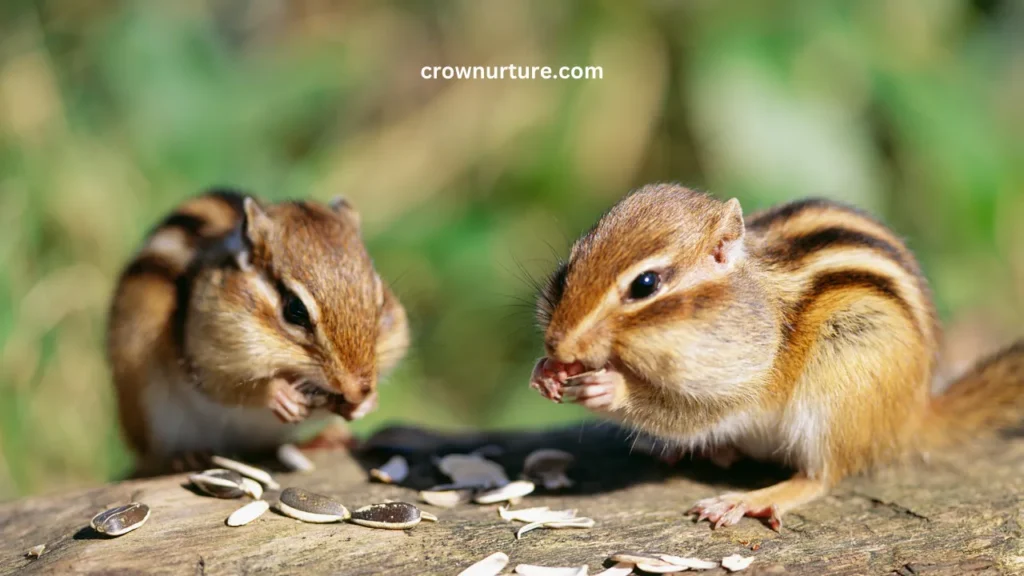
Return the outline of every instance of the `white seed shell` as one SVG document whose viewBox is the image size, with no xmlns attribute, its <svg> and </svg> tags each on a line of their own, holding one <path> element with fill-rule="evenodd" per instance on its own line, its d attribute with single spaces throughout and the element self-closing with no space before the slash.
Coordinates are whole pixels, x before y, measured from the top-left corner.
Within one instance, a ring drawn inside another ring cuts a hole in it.
<svg viewBox="0 0 1024 576">
<path fill-rule="evenodd" d="M 667 565 L 639 563 L 640 564 L 636 564 L 636 568 L 644 572 L 656 574 L 665 574 L 681 572 L 689 570 L 687 567 L 668 564 Z"/>
<path fill-rule="evenodd" d="M 277 451 L 277 459 L 290 470 L 296 472 L 305 473 L 312 472 L 316 468 L 314 463 L 294 444 L 282 444 Z"/>
<path fill-rule="evenodd" d="M 211 462 L 223 468 L 235 471 L 259 482 L 268 488 L 273 489 L 279 489 L 280 485 L 276 482 L 268 472 L 259 468 L 220 456 L 215 455 L 211 457 Z"/>
<path fill-rule="evenodd" d="M 226 524 L 231 527 L 237 527 L 245 525 L 253 521 L 263 515 L 269 508 L 269 503 L 263 500 L 255 500 L 236 510 L 226 519 Z"/>
<path fill-rule="evenodd" d="M 438 517 L 432 513 L 422 510 L 420 511 L 421 519 L 424 521 L 434 522 L 438 522 Z"/>
<path fill-rule="evenodd" d="M 552 510 L 547 506 L 541 507 L 527 508 L 515 510 L 511 510 L 506 507 L 499 507 L 498 511 L 501 518 L 508 521 L 519 521 L 528 523 L 558 521 L 570 520 L 576 517 L 577 511 L 573 509 L 569 510 Z"/>
<path fill-rule="evenodd" d="M 262 485 L 254 480 L 246 477 L 247 478 L 242 478 L 241 486 L 243 491 L 255 500 L 258 500 L 262 497 L 264 490 Z"/>
<path fill-rule="evenodd" d="M 392 484 L 392 483 L 399 484 L 405 480 L 409 472 L 409 466 L 407 461 L 402 455 L 395 455 L 379 468 L 372 469 L 369 473 L 371 477 L 383 483 Z"/>
<path fill-rule="evenodd" d="M 25 553 L 25 557 L 31 559 L 35 559 L 40 557 L 44 553 L 46 546 L 45 544 L 41 544 L 32 547 Z"/>
<path fill-rule="evenodd" d="M 515 567 L 514 572 L 521 576 L 588 576 L 588 566 L 572 567 L 552 567 L 524 564 L 520 564 Z"/>
<path fill-rule="evenodd" d="M 535 529 L 542 528 L 560 529 L 567 528 L 591 528 L 596 524 L 592 518 L 578 517 L 570 520 L 545 522 L 536 522 L 524 525 L 516 532 L 516 538 L 519 539 L 526 533 Z"/>
<path fill-rule="evenodd" d="M 735 572 L 744 570 L 750 566 L 756 557 L 747 557 L 737 554 L 733 554 L 722 559 L 721 564 L 722 566 L 731 572 Z"/>
<path fill-rule="evenodd" d="M 718 563 L 695 558 L 683 557 L 665 554 L 658 554 L 657 556 L 666 562 L 678 566 L 682 566 L 692 570 L 708 570 L 720 567 Z"/>
<path fill-rule="evenodd" d="M 423 491 L 419 492 L 419 498 L 425 503 L 444 508 L 452 508 L 462 503 L 469 502 L 472 497 L 472 490 L 441 490 L 439 491 Z"/>
<path fill-rule="evenodd" d="M 533 482 L 520 480 L 508 483 L 502 487 L 480 493 L 474 497 L 474 502 L 481 504 L 490 504 L 507 501 L 522 497 L 531 493 L 535 490 L 535 486 Z"/>
<path fill-rule="evenodd" d="M 458 574 L 458 576 L 497 576 L 505 567 L 509 561 L 509 557 L 504 552 L 497 552 L 475 563 Z"/>
</svg>

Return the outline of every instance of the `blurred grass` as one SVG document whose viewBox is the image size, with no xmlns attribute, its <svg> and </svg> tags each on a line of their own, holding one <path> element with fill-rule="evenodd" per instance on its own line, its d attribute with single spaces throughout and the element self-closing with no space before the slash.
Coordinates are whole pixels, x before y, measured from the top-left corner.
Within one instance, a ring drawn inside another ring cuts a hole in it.
<svg viewBox="0 0 1024 576">
<path fill-rule="evenodd" d="M 909 1 L 617 2 L 382 2 L 302 1 L 135 3 L 109 1 L 83 3 L 17 1 L 0 6 L 0 499 L 109 479 L 125 469 L 129 461 L 119 437 L 102 346 L 106 307 L 115 275 L 150 225 L 183 198 L 213 184 L 229 184 L 272 198 L 349 196 L 365 216 L 370 251 L 410 311 L 416 336 L 415 351 L 382 391 L 382 410 L 357 426 L 363 432 L 395 419 L 444 427 L 534 426 L 583 418 L 581 411 L 545 403 L 525 386 L 532 359 L 541 351 L 530 308 L 532 281 L 546 274 L 574 237 L 629 188 L 652 180 L 675 180 L 741 199 L 748 210 L 807 195 L 828 195 L 876 211 L 905 235 L 922 260 L 950 329 L 950 371 L 1019 333 L 1024 311 L 1024 44 L 1024 5 L 1012 2 Z M 422 65 L 601 65 L 603 81 L 426 81 L 418 76 Z"/>
</svg>

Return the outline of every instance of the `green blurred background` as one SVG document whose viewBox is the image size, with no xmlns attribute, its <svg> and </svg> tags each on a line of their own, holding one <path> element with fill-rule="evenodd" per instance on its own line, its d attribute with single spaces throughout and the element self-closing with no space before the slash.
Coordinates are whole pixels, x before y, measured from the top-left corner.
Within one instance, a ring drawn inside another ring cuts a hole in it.
<svg viewBox="0 0 1024 576">
<path fill-rule="evenodd" d="M 13 2 L 0 6 L 0 500 L 100 481 L 122 474 L 131 461 L 119 436 L 102 342 L 108 300 L 116 274 L 149 227 L 183 198 L 215 183 L 237 186 L 269 198 L 349 196 L 364 215 L 371 252 L 411 314 L 417 347 L 382 391 L 382 410 L 357 425 L 362 433 L 398 419 L 440 427 L 530 427 L 585 418 L 578 409 L 548 404 L 526 387 L 531 362 L 542 349 L 532 318 L 533 279 L 543 278 L 576 235 L 630 188 L 654 180 L 673 180 L 741 199 L 747 211 L 809 194 L 836 197 L 878 213 L 905 236 L 920 256 L 949 329 L 946 374 L 1021 334 L 1024 306 L 1024 4 L 1015 1 L 868 1 L 502 2 L 197 1 L 159 2 Z M 603 80 L 461 81 L 422 80 L 418 71 L 426 65 L 602 65 Z"/>
</svg>

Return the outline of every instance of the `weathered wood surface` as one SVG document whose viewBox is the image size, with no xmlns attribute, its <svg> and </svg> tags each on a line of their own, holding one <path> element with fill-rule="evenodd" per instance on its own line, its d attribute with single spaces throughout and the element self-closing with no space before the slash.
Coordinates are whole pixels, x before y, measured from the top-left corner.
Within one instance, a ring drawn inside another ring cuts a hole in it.
<svg viewBox="0 0 1024 576">
<path fill-rule="evenodd" d="M 781 472 L 749 462 L 722 472 L 701 461 L 686 461 L 672 468 L 630 450 L 624 434 L 608 427 L 578 428 L 545 434 L 512 434 L 454 440 L 399 429 L 375 438 L 375 447 L 356 460 L 338 451 L 314 454 L 319 468 L 310 475 L 278 474 L 283 485 L 295 485 L 336 496 L 351 507 L 389 499 L 416 501 L 415 489 L 368 483 L 365 468 L 383 461 L 394 444 L 401 444 L 415 466 L 410 484 L 419 488 L 437 481 L 429 456 L 493 442 L 507 448 L 502 460 L 511 474 L 518 474 L 524 454 L 533 448 L 558 446 L 576 452 L 581 459 L 571 473 L 580 483 L 566 494 L 531 495 L 521 505 L 576 509 L 599 522 L 590 530 L 537 530 L 516 541 L 513 535 L 516 525 L 500 520 L 494 506 L 467 505 L 453 510 L 435 510 L 442 521 L 396 532 L 370 529 L 348 524 L 318 525 L 300 523 L 271 512 L 245 528 L 226 528 L 224 519 L 243 502 L 202 497 L 184 488 L 185 475 L 121 483 L 65 495 L 32 498 L 0 505 L 0 573 L 337 574 L 450 574 L 495 551 L 505 551 L 515 564 L 588 565 L 595 574 L 608 554 L 620 550 L 650 550 L 715 559 L 734 553 L 757 556 L 747 574 L 1024 574 L 1024 440 L 1011 438 L 933 456 L 931 462 L 898 467 L 847 481 L 826 498 L 786 516 L 780 535 L 751 519 L 717 532 L 682 515 L 693 501 L 725 490 L 768 483 Z M 151 505 L 152 519 L 139 530 L 117 539 L 100 538 L 86 526 L 95 512 L 132 500 Z M 23 558 L 25 550 L 46 543 L 46 553 L 37 561 Z"/>
</svg>

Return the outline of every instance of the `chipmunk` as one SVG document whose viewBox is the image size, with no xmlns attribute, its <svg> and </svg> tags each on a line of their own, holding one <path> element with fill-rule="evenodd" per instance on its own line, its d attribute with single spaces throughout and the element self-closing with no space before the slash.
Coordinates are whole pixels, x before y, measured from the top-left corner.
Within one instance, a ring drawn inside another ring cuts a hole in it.
<svg viewBox="0 0 1024 576">
<path fill-rule="evenodd" d="M 121 274 L 110 310 L 107 348 L 117 394 L 120 418 L 126 438 L 145 464 L 158 467 L 184 455 L 258 452 L 295 440 L 296 422 L 334 412 L 350 420 L 361 416 L 376 407 L 378 375 L 391 369 L 405 353 L 409 340 L 405 310 L 380 278 L 361 239 L 359 214 L 342 199 L 327 206 L 309 202 L 286 202 L 264 206 L 254 198 L 229 191 L 213 191 L 184 202 L 149 234 L 142 248 Z"/>
<path fill-rule="evenodd" d="M 929 290 L 913 255 L 893 232 L 860 211 L 822 199 L 796 202 L 750 216 L 746 224 L 738 200 L 723 201 L 676 185 L 646 185 L 623 199 L 573 245 L 568 261 L 556 269 L 539 296 L 537 308 L 547 354 L 535 366 L 530 384 L 551 400 L 572 401 L 686 449 L 735 449 L 749 457 L 782 461 L 798 471 L 792 478 L 767 488 L 701 500 L 689 511 L 719 526 L 735 524 L 744 516 L 765 518 L 778 531 L 783 513 L 820 497 L 844 477 L 907 455 L 933 450 L 987 431 L 1019 423 L 1024 412 L 1024 340 L 978 365 L 935 399 L 929 395 L 940 332 Z"/>
</svg>

